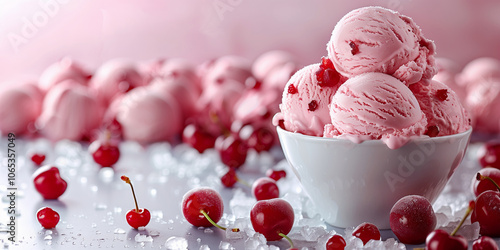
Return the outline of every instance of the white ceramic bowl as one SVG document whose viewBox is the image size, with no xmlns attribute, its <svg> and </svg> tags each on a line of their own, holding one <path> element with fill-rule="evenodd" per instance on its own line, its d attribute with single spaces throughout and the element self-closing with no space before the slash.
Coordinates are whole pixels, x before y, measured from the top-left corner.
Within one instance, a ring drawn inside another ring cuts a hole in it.
<svg viewBox="0 0 500 250">
<path fill-rule="evenodd" d="M 472 128 L 462 133 L 448 136 L 416 139 L 395 150 L 388 148 L 381 140 L 372 140 L 357 144 L 345 139 L 338 139 L 309 136 L 284 130 L 278 127 L 277 131 L 286 158 L 300 181 L 321 215 L 326 222 L 334 226 L 343 228 L 356 226 L 364 222 L 371 222 L 381 229 L 390 229 L 389 216 L 392 207 L 401 197 L 412 194 L 424 195 L 429 201 L 434 202 L 463 158 L 469 142 Z"/>
</svg>

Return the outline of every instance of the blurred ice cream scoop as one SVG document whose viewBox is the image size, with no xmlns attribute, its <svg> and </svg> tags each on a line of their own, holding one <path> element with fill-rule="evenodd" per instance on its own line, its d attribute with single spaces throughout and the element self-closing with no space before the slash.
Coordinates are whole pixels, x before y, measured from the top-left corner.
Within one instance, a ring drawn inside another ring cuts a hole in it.
<svg viewBox="0 0 500 250">
<path fill-rule="evenodd" d="M 94 130 L 100 126 L 104 110 L 95 97 L 88 88 L 72 80 L 67 80 L 52 87 L 45 97 L 42 109 L 42 113 L 37 121 L 37 125 L 43 134 L 50 139 L 55 140 L 67 139 L 72 140 L 81 140 L 87 137 L 90 137 Z"/>
<path fill-rule="evenodd" d="M 42 92 L 35 83 L 28 83 L 13 87 L 0 91 L 0 130 L 2 134 L 13 133 L 17 135 L 23 135 L 29 132 L 34 132 L 35 126 L 35 121 L 41 113 L 41 109 L 43 97 Z"/>
<path fill-rule="evenodd" d="M 66 57 L 55 63 L 46 68 L 40 77 L 39 82 L 40 88 L 45 91 L 47 91 L 55 85 L 65 80 L 72 80 L 83 85 L 87 85 L 88 79 L 90 78 L 91 74 L 85 70 L 82 66 L 70 58 Z"/>
<path fill-rule="evenodd" d="M 482 57 L 471 61 L 464 67 L 461 73 L 457 75 L 457 83 L 468 91 L 476 85 L 486 82 L 500 79 L 500 60 L 493 58 L 486 57 Z"/>
<path fill-rule="evenodd" d="M 449 59 L 445 58 L 436 58 L 436 65 L 438 72 L 432 79 L 445 84 L 455 92 L 461 101 L 464 101 L 466 96 L 465 88 L 457 83 L 456 78 L 460 72 L 460 68 L 457 63 Z"/>
<path fill-rule="evenodd" d="M 114 59 L 103 64 L 95 73 L 91 80 L 90 84 L 91 88 L 95 90 L 98 98 L 100 102 L 107 106 L 117 95 L 121 95 L 136 87 L 141 86 L 146 84 L 144 77 L 140 74 L 139 70 L 135 64 L 126 61 L 122 59 Z"/>
<path fill-rule="evenodd" d="M 273 71 L 287 64 L 295 64 L 295 60 L 292 54 L 285 51 L 277 50 L 272 50 L 274 51 L 269 51 L 259 56 L 254 62 L 252 66 L 252 72 L 256 79 L 262 81 L 268 77 Z"/>
<path fill-rule="evenodd" d="M 117 109 L 116 119 L 121 124 L 124 138 L 128 140 L 134 140 L 144 144 L 160 141 L 170 140 L 176 135 L 180 133 L 182 125 L 181 114 L 177 104 L 173 97 L 168 98 L 146 87 L 139 87 L 127 93 L 121 100 Z"/>
</svg>

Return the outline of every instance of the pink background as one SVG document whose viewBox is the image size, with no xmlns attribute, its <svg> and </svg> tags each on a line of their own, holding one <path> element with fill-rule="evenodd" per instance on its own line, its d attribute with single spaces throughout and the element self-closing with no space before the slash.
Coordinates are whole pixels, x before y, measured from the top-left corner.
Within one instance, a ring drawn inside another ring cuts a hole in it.
<svg viewBox="0 0 500 250">
<path fill-rule="evenodd" d="M 500 0 L 377 0 L 346 1 L 342 0 L 194 0 L 181 1 L 165 0 L 150 0 L 146 1 L 118 0 L 82 1 L 70 0 L 23 0 L 11 1 L 1 0 L 0 5 L 0 82 L 23 79 L 35 79 L 47 65 L 65 56 L 71 56 L 90 69 L 94 69 L 108 59 L 119 57 L 141 60 L 163 57 L 182 57 L 198 63 L 211 58 L 228 54 L 241 55 L 252 60 L 265 51 L 276 49 L 283 49 L 294 53 L 301 64 L 315 63 L 326 53 L 325 46 L 336 23 L 343 15 L 355 8 L 368 5 L 378 5 L 394 9 L 413 18 L 422 29 L 426 37 L 436 41 L 438 56 L 454 59 L 461 65 L 476 57 L 485 56 L 500 57 Z M 12 39 L 17 39 L 17 45 Z"/>
</svg>

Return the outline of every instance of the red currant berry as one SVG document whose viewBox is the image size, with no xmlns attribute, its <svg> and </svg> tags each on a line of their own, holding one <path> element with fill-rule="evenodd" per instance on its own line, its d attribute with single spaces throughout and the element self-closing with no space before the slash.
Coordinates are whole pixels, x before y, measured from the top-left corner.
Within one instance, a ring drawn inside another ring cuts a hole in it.
<svg viewBox="0 0 500 250">
<path fill-rule="evenodd" d="M 370 240 L 380 240 L 381 238 L 380 232 L 378 228 L 374 225 L 370 223 L 365 222 L 357 226 L 354 230 L 352 234 L 354 236 L 362 240 L 362 241 L 364 245 Z"/>
<path fill-rule="evenodd" d="M 43 227 L 47 229 L 50 229 L 56 227 L 60 219 L 60 217 L 58 213 L 52 209 L 48 207 L 43 207 L 37 211 L 37 219 L 42 226 Z"/>
<path fill-rule="evenodd" d="M 265 200 L 269 199 L 278 198 L 279 196 L 279 189 L 276 183 L 277 182 L 272 179 L 267 177 L 264 177 L 257 179 L 252 186 L 252 191 L 254 195 L 257 200 Z"/>
<path fill-rule="evenodd" d="M 34 164 L 38 166 L 40 166 L 46 158 L 47 157 L 43 154 L 39 153 L 34 153 L 31 155 L 31 159 Z"/>
<path fill-rule="evenodd" d="M 346 246 L 346 242 L 342 236 L 338 235 L 334 235 L 327 241 L 326 246 L 326 250 L 343 250 Z"/>
<path fill-rule="evenodd" d="M 291 231 L 294 221 L 294 212 L 292 206 L 286 201 L 277 197 L 276 199 L 264 200 L 258 201 L 252 208 L 250 212 L 250 220 L 255 231 L 262 234 L 269 241 L 274 241 L 282 239 L 287 234 Z"/>
<path fill-rule="evenodd" d="M 229 168 L 227 172 L 221 177 L 221 183 L 226 187 L 231 188 L 238 182 L 238 178 L 236 172 L 233 168 Z"/>
<path fill-rule="evenodd" d="M 395 203 L 390 212 L 390 227 L 400 241 L 405 244 L 420 244 L 425 242 L 427 235 L 435 229 L 437 221 L 437 219 L 430 202 L 425 197 L 417 195 L 410 195 L 402 198 Z"/>
<path fill-rule="evenodd" d="M 285 178 L 286 176 L 287 175 L 285 170 L 278 170 L 268 169 L 266 172 L 266 176 L 276 181 L 280 180 L 281 178 Z"/>
</svg>

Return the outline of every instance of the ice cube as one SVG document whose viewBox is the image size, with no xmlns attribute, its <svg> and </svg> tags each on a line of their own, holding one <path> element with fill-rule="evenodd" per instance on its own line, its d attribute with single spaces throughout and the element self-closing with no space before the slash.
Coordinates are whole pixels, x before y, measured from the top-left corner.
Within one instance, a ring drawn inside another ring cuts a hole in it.
<svg viewBox="0 0 500 250">
<path fill-rule="evenodd" d="M 210 250 L 210 247 L 207 245 L 201 245 L 199 249 L 200 250 Z"/>
<path fill-rule="evenodd" d="M 188 242 L 185 238 L 172 236 L 173 237 L 168 238 L 165 243 L 165 248 L 169 250 L 181 250 L 188 249 Z"/>
<path fill-rule="evenodd" d="M 241 239 L 243 238 L 244 234 L 244 232 L 240 230 L 236 231 L 236 232 L 231 229 L 233 228 L 228 228 L 229 229 L 225 230 L 226 232 L 226 237 L 228 240 Z"/>
<path fill-rule="evenodd" d="M 224 250 L 234 249 L 230 243 L 229 242 L 221 241 L 219 245 L 219 249 Z"/>
<path fill-rule="evenodd" d="M 139 234 L 136 234 L 135 238 L 135 242 L 153 242 L 153 238 L 150 236 L 143 234 L 137 233 Z"/>
<path fill-rule="evenodd" d="M 114 234 L 124 234 L 127 232 L 123 229 L 121 228 L 117 228 L 114 230 Z"/>
<path fill-rule="evenodd" d="M 314 242 L 318 240 L 318 238 L 328 233 L 327 232 L 324 227 L 317 227 L 303 226 L 300 231 L 301 235 L 304 239 L 305 241 Z"/>
</svg>

